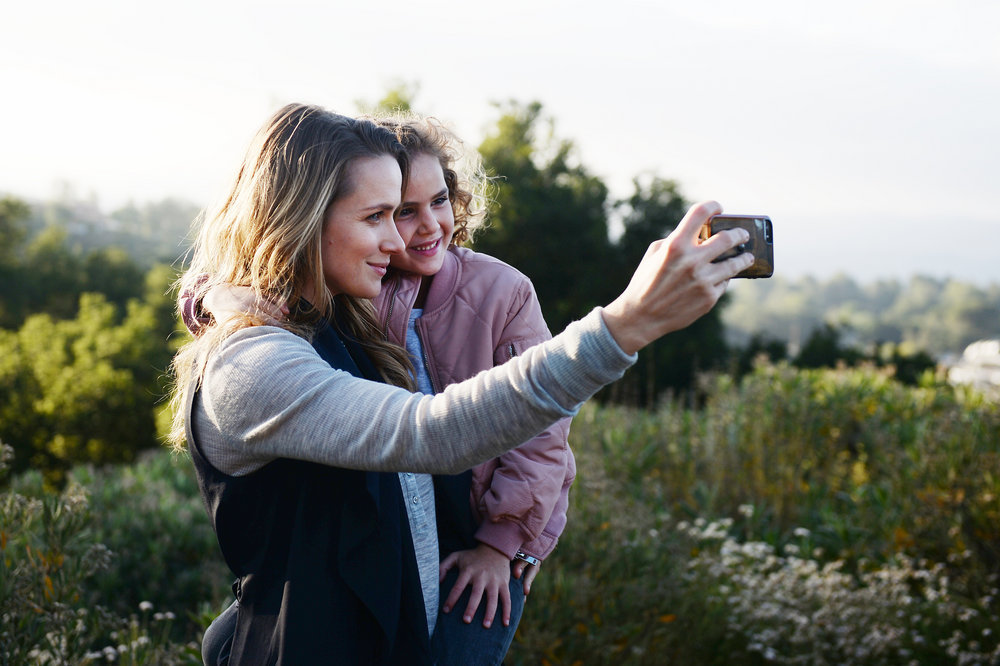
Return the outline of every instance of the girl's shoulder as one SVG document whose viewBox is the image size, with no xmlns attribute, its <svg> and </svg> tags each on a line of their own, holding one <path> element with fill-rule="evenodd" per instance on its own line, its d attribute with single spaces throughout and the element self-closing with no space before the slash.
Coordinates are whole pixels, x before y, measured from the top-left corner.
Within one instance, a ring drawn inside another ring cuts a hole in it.
<svg viewBox="0 0 1000 666">
<path fill-rule="evenodd" d="M 508 281 L 512 283 L 525 283 L 530 284 L 530 279 L 515 267 L 493 256 L 462 247 L 453 247 L 448 250 L 455 258 L 465 279 L 487 279 Z"/>
</svg>

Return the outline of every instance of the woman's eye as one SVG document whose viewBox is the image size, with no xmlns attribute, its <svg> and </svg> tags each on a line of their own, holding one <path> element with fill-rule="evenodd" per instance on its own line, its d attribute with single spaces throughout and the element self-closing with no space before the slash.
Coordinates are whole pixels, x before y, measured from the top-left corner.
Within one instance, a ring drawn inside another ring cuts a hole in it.
<svg viewBox="0 0 1000 666">
<path fill-rule="evenodd" d="M 404 207 L 399 210 L 396 217 L 405 217 L 409 216 L 413 214 L 413 208 Z"/>
<path fill-rule="evenodd" d="M 376 223 L 380 222 L 383 216 L 383 211 L 378 212 L 374 213 L 366 218 L 370 222 Z"/>
<path fill-rule="evenodd" d="M 448 203 L 448 198 L 445 196 L 443 196 L 438 198 L 433 201 L 433 205 L 438 206 L 440 206 L 446 203 Z"/>
</svg>

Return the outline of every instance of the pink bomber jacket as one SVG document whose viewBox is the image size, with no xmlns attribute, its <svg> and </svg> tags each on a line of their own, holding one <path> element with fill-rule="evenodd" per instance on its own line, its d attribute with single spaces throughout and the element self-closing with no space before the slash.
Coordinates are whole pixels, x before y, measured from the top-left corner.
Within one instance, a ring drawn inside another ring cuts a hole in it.
<svg viewBox="0 0 1000 666">
<path fill-rule="evenodd" d="M 427 369 L 435 392 L 502 363 L 530 347 L 551 337 L 530 280 L 516 269 L 488 255 L 453 246 L 447 251 L 442 269 L 433 277 L 422 316 L 416 320 L 417 331 L 423 344 Z M 543 560 L 554 548 L 566 524 L 569 489 L 576 475 L 575 459 L 568 445 L 569 419 L 565 419 L 513 450 L 473 469 L 470 503 L 480 523 L 475 539 L 513 557 L 518 550 Z M 391 342 L 404 346 L 410 312 L 420 287 L 420 276 L 391 270 L 375 302 L 381 323 Z"/>
</svg>

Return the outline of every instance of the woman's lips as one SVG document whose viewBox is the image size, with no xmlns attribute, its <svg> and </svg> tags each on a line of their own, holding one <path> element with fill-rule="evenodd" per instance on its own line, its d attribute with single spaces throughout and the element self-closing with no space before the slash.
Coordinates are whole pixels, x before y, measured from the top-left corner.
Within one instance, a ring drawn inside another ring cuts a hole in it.
<svg viewBox="0 0 1000 666">
<path fill-rule="evenodd" d="M 378 275 L 382 277 L 386 274 L 387 270 L 387 265 L 375 264 L 369 264 Z"/>
</svg>

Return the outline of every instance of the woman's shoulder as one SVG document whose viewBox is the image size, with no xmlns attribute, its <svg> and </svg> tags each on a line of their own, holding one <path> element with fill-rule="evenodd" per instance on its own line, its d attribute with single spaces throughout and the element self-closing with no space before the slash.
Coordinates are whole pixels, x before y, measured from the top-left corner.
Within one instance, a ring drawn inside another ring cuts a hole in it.
<svg viewBox="0 0 1000 666">
<path fill-rule="evenodd" d="M 211 365 L 236 363 L 242 366 L 258 363 L 265 366 L 276 366 L 291 358 L 296 358 L 318 356 L 308 341 L 289 330 L 275 326 L 261 325 L 241 328 L 220 341 L 209 361 Z"/>
</svg>

